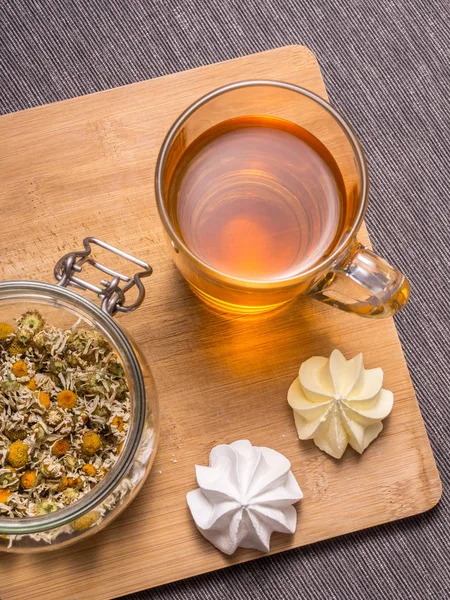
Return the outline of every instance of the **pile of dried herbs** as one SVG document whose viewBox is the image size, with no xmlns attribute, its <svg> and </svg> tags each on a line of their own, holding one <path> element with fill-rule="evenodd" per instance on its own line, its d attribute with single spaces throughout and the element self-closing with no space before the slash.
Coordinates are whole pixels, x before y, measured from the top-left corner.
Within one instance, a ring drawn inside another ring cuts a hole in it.
<svg viewBox="0 0 450 600">
<path fill-rule="evenodd" d="M 114 465 L 120 453 L 129 426 L 130 410 L 130 395 L 120 360 L 105 339 L 96 332 L 75 326 L 67 331 L 46 325 L 39 311 L 30 311 L 21 316 L 16 327 L 0 322 L 0 517 L 17 517 L 41 515 L 52 512 L 69 505 L 90 491 Z"/>
</svg>

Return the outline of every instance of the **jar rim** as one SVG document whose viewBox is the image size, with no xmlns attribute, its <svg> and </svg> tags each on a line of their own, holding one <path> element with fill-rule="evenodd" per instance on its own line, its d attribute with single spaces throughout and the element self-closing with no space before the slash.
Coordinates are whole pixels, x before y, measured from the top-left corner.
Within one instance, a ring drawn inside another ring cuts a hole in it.
<svg viewBox="0 0 450 600">
<path fill-rule="evenodd" d="M 126 474 L 133 463 L 134 456 L 138 450 L 144 427 L 146 414 L 146 394 L 142 370 L 136 355 L 126 335 L 112 317 L 98 307 L 94 303 L 69 289 L 52 284 L 28 280 L 0 281 L 0 301 L 26 301 L 27 297 L 43 303 L 50 303 L 58 300 L 62 302 L 59 308 L 67 310 L 63 303 L 67 303 L 79 312 L 84 312 L 96 324 L 100 324 L 108 333 L 119 355 L 127 365 L 127 374 L 133 384 L 133 419 L 118 460 L 106 477 L 81 499 L 69 506 L 48 514 L 34 517 L 0 517 L 0 535 L 12 535 L 35 534 L 64 526 L 74 521 L 95 508 L 113 492 L 119 482 Z"/>
</svg>

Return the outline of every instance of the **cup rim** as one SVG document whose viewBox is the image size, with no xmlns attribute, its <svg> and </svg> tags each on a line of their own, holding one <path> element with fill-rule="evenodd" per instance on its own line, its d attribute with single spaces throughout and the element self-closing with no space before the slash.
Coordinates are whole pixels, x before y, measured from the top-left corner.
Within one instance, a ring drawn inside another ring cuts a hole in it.
<svg viewBox="0 0 450 600">
<path fill-rule="evenodd" d="M 195 264 L 199 266 L 210 275 L 219 277 L 229 283 L 250 288 L 266 289 L 286 285 L 294 285 L 299 282 L 312 277 L 325 270 L 340 257 L 350 241 L 355 237 L 362 224 L 367 209 L 369 181 L 367 163 L 363 149 L 352 127 L 347 121 L 328 101 L 311 91 L 300 86 L 280 81 L 260 79 L 256 80 L 244 80 L 222 86 L 208 93 L 197 100 L 184 110 L 171 126 L 163 141 L 157 160 L 155 172 L 155 192 L 157 208 L 164 227 L 171 239 L 175 251 L 183 250 Z M 360 197 L 360 206 L 352 227 L 333 251 L 321 261 L 306 270 L 291 276 L 268 280 L 253 280 L 233 276 L 216 269 L 201 259 L 189 249 L 174 227 L 164 203 L 163 184 L 163 171 L 171 145 L 182 126 L 193 113 L 213 99 L 227 92 L 247 87 L 257 87 L 266 86 L 283 88 L 303 95 L 314 101 L 331 114 L 345 132 L 352 146 L 360 168 L 362 181 Z"/>
</svg>

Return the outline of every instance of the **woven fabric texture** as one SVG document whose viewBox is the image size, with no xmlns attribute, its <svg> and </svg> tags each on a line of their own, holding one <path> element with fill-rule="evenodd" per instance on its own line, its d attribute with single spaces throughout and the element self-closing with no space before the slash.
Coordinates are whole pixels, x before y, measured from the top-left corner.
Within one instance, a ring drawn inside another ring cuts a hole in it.
<svg viewBox="0 0 450 600">
<path fill-rule="evenodd" d="M 450 303 L 446 295 L 450 278 L 450 146 L 450 5 L 448 0 L 81 0 L 0 0 L 0 111 L 6 113 L 289 44 L 305 44 L 314 51 L 319 60 L 332 103 L 351 121 L 367 153 L 371 177 L 371 202 L 366 220 L 375 249 L 402 269 L 410 278 L 413 294 L 408 308 L 395 319 L 443 482 L 444 492 L 440 504 L 427 514 L 164 587 L 131 595 L 125 600 L 256 599 L 393 599 L 450 598 L 450 511 L 448 489 L 450 482 Z"/>
</svg>

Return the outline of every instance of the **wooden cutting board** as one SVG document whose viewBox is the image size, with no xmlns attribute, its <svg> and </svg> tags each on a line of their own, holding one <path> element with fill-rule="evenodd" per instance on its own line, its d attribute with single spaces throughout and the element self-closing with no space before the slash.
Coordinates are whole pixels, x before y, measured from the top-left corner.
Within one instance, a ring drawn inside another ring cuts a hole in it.
<svg viewBox="0 0 450 600">
<path fill-rule="evenodd" d="M 2 600 L 105 599 L 261 557 L 257 551 L 239 550 L 232 558 L 223 555 L 201 537 L 190 518 L 184 495 L 196 486 L 194 464 L 206 464 L 211 446 L 244 438 L 256 445 L 267 445 L 287 455 L 304 494 L 295 535 L 274 534 L 271 544 L 274 553 L 423 512 L 434 506 L 441 496 L 441 485 L 393 320 L 372 321 L 345 314 L 308 299 L 300 299 L 282 311 L 259 318 L 222 318 L 212 313 L 192 294 L 172 264 L 163 241 L 153 194 L 153 173 L 159 147 L 172 121 L 194 100 L 220 85 L 248 78 L 278 79 L 298 84 L 327 97 L 316 58 L 305 47 L 287 47 L 18 113 L 0 117 L 0 199 L 2 226 L 0 245 L 0 279 L 37 279 L 52 282 L 53 263 L 65 252 L 79 248 L 85 235 L 97 236 L 147 260 L 154 266 L 154 275 L 146 281 L 147 297 L 139 311 L 119 318 L 130 332 L 150 363 L 159 392 L 162 416 L 161 442 L 154 468 L 138 498 L 109 528 L 83 543 L 55 553 L 40 555 L 0 555 L 0 596 Z M 385 371 L 385 387 L 395 392 L 395 405 L 381 435 L 361 457 L 349 449 L 340 462 L 330 458 L 309 442 L 299 442 L 285 395 L 302 361 L 313 355 L 329 355 L 333 348 L 340 348 L 348 358 L 363 351 L 367 368 L 379 366 Z M 360 237 L 367 242 L 365 229 Z"/>
</svg>

